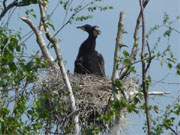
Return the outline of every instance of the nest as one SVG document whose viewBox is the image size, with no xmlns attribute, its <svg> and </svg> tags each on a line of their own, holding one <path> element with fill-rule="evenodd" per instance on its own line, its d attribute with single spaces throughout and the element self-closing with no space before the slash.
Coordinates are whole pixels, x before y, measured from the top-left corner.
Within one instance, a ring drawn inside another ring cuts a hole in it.
<svg viewBox="0 0 180 135">
<path fill-rule="evenodd" d="M 94 124 L 99 127 L 103 128 L 103 123 L 97 119 L 107 111 L 108 105 L 112 98 L 112 84 L 111 80 L 106 78 L 93 75 L 74 75 L 70 73 L 68 73 L 69 78 L 73 89 L 73 93 L 75 97 L 77 106 L 79 111 L 77 112 L 79 113 L 81 126 L 87 128 L 88 126 L 92 126 Z M 37 88 L 39 91 L 40 96 L 42 94 L 46 91 L 50 92 L 51 97 L 54 97 L 59 98 L 52 101 L 51 100 L 52 104 L 55 102 L 59 101 L 61 103 L 57 103 L 66 106 L 67 110 L 65 108 L 66 114 L 57 114 L 59 115 L 59 119 L 63 119 L 65 115 L 68 115 L 68 113 L 71 113 L 69 104 L 70 104 L 67 90 L 66 89 L 63 81 L 62 76 L 59 70 L 49 69 L 51 70 L 46 71 L 40 78 L 38 83 Z M 129 80 L 125 80 L 125 84 L 126 84 L 123 90 L 127 92 L 122 94 L 123 93 L 117 94 L 120 96 L 118 97 L 127 96 L 129 98 L 133 95 L 134 91 L 136 91 L 138 87 L 135 81 L 128 79 Z"/>
</svg>

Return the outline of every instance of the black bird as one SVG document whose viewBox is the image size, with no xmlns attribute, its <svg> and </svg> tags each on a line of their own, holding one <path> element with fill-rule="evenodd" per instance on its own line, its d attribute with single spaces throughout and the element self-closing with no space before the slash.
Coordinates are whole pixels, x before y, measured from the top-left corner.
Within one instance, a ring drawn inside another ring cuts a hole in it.
<svg viewBox="0 0 180 135">
<path fill-rule="evenodd" d="M 79 49 L 79 52 L 75 61 L 75 66 L 74 71 L 75 73 L 84 74 L 94 74 L 100 76 L 105 76 L 104 60 L 102 55 L 95 50 L 96 44 L 96 40 L 97 36 L 101 34 L 101 31 L 100 31 L 98 26 L 92 26 L 87 24 L 82 26 L 76 27 L 85 31 L 89 34 L 88 38 L 82 43 Z"/>
</svg>

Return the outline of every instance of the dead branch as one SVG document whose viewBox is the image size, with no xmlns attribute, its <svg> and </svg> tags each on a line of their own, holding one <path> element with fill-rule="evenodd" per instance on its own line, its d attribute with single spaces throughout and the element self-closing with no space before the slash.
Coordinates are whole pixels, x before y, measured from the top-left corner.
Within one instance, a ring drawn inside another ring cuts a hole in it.
<svg viewBox="0 0 180 135">
<path fill-rule="evenodd" d="M 169 92 L 157 91 L 152 91 L 147 93 L 149 94 L 147 95 L 159 96 L 163 96 L 171 93 Z"/>
<path fill-rule="evenodd" d="M 133 47 L 131 51 L 131 52 L 130 56 L 131 54 L 131 58 L 132 64 L 136 59 L 136 58 L 138 51 L 138 46 L 139 42 L 138 42 L 139 40 L 138 35 L 140 27 L 141 21 L 141 15 L 142 17 L 141 11 L 140 11 L 136 21 L 136 24 L 134 32 L 134 40 Z M 129 68 L 131 67 L 124 67 L 124 71 L 120 74 L 120 79 L 124 79 L 122 78 L 127 77 L 130 73 L 131 72 Z M 147 0 L 143 1 L 143 8 L 144 8 L 146 7 L 150 0 Z"/>
<path fill-rule="evenodd" d="M 145 31 L 146 33 L 145 28 L 146 28 L 145 26 L 145 22 L 144 9 L 143 4 L 142 4 L 144 0 L 139 0 L 140 8 L 141 15 L 142 25 L 142 42 L 141 53 L 142 73 L 142 87 L 144 98 L 145 104 L 144 102 L 145 110 L 144 109 L 146 117 L 147 129 L 147 134 L 150 135 L 151 135 L 151 124 L 150 113 L 149 109 L 148 105 L 149 107 L 148 96 L 148 86 L 146 81 L 147 79 L 147 72 L 148 68 L 146 67 L 146 63 L 144 59 L 145 50 L 146 44 L 145 40 L 146 41 L 145 37 L 146 39 Z M 149 68 L 150 64 L 149 62 L 148 66 Z"/>
<path fill-rule="evenodd" d="M 134 44 L 131 52 L 131 56 L 135 61 L 136 57 L 138 48 L 138 43 L 139 45 L 138 40 L 139 40 L 138 35 L 140 27 L 141 21 L 142 13 L 141 10 L 136 21 L 136 24 L 134 32 Z M 146 7 L 150 0 L 147 0 L 143 1 L 143 8 L 147 8 Z"/>
<path fill-rule="evenodd" d="M 46 12 L 45 9 L 42 4 L 40 0 L 40 2 L 39 6 L 40 10 L 41 20 L 42 24 L 44 27 L 46 37 L 52 44 L 55 51 L 56 57 L 57 55 L 58 65 L 59 65 L 62 76 L 67 89 L 68 90 L 70 99 L 72 112 L 76 112 L 77 109 L 76 108 L 75 97 L 74 96 L 70 82 L 66 72 L 66 70 L 63 62 L 61 50 L 59 46 L 60 46 L 58 40 L 51 34 L 46 25 L 46 19 L 45 21 L 46 16 Z M 80 115 L 76 114 L 73 119 L 74 120 L 75 128 L 75 134 L 78 135 L 80 134 L 79 117 L 79 116 Z"/>
<path fill-rule="evenodd" d="M 22 19 L 27 25 L 28 23 L 28 25 L 32 30 L 36 36 L 36 39 L 39 46 L 41 50 L 43 55 L 45 58 L 49 63 L 49 64 L 53 65 L 53 60 L 54 60 L 50 53 L 49 52 L 46 46 L 45 40 L 44 40 L 43 36 L 42 36 L 40 31 L 37 30 L 35 26 L 32 22 L 31 20 L 26 17 L 21 17 L 21 21 Z"/>
<path fill-rule="evenodd" d="M 118 24 L 118 28 L 116 40 L 116 43 L 114 55 L 114 63 L 113 67 L 112 80 L 113 84 L 112 82 L 112 92 L 115 100 L 116 98 L 117 100 L 116 95 L 117 91 L 116 90 L 115 83 L 116 79 L 119 79 L 119 73 L 120 57 L 120 53 L 122 47 L 123 47 L 122 43 L 123 45 L 123 40 L 124 28 L 123 21 L 124 17 L 124 13 L 122 12 L 120 12 L 120 16 Z"/>
</svg>

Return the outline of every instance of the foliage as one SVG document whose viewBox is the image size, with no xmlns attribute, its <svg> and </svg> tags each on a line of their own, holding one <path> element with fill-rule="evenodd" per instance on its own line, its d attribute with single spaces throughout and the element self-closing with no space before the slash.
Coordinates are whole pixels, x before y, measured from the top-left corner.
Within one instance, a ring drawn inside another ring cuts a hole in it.
<svg viewBox="0 0 180 135">
<path fill-rule="evenodd" d="M 177 28 L 174 27 L 174 23 L 179 21 L 179 17 L 175 17 L 177 18 L 175 20 L 171 19 L 169 15 L 166 12 L 163 17 L 162 24 L 158 25 L 156 25 L 150 29 L 146 36 L 147 36 L 148 39 L 153 33 L 156 34 L 156 32 L 161 31 L 163 31 L 163 33 L 159 35 L 151 51 L 154 56 L 156 56 L 155 59 L 159 61 L 161 65 L 162 65 L 166 64 L 170 70 L 171 69 L 172 69 L 176 63 L 177 59 L 175 58 L 174 53 L 172 50 L 172 46 L 173 46 L 170 42 L 173 37 L 172 35 L 175 34 L 180 34 L 180 33 Z M 167 42 L 167 45 L 162 45 L 162 42 L 165 41 Z M 162 49 L 159 48 L 164 48 L 163 51 L 161 51 Z"/>
<path fill-rule="evenodd" d="M 172 46 L 170 43 L 172 36 L 172 34 L 177 33 L 175 34 L 180 34 L 180 33 L 177 28 L 176 28 L 172 25 L 179 20 L 179 17 L 176 17 L 176 20 L 170 21 L 172 20 L 169 16 L 169 15 L 165 13 L 163 20 L 161 25 L 156 25 L 152 28 L 150 30 L 146 36 L 148 41 L 152 35 L 158 33 L 159 37 L 157 38 L 157 42 L 153 45 L 151 45 L 152 49 L 148 51 L 150 51 L 153 62 L 156 61 L 154 60 L 159 61 L 161 65 L 162 65 L 166 64 L 169 69 L 173 70 L 176 64 L 176 72 L 178 76 L 179 74 L 180 68 L 179 63 L 178 65 L 176 61 L 177 61 L 171 48 Z M 125 109 L 130 113 L 134 112 L 139 113 L 137 112 L 144 111 L 145 109 L 144 103 L 141 101 L 143 100 L 142 95 L 143 91 L 141 90 L 140 90 L 137 96 L 136 96 L 130 101 L 124 100 L 126 99 L 122 99 L 112 102 L 110 112 L 103 116 L 101 118 L 107 122 L 112 122 L 112 121 L 117 114 L 116 112 L 120 112 L 121 110 Z M 176 134 L 180 131 L 174 129 L 175 126 L 178 127 L 180 123 L 177 123 L 179 115 L 179 100 L 175 105 L 171 106 L 170 113 L 164 112 L 166 114 L 161 114 L 161 117 L 157 119 L 159 120 L 154 120 L 154 116 L 152 119 L 153 123 L 153 131 L 152 131 L 154 135 L 158 134 L 159 135 L 165 133 L 165 130 L 169 130 L 172 133 Z M 122 54 L 121 58 L 115 59 L 121 64 L 120 73 L 123 71 L 124 67 L 128 67 L 130 73 L 133 74 L 138 72 L 138 67 L 140 66 L 135 66 L 135 64 L 137 64 L 142 61 L 141 60 L 137 60 L 133 63 L 130 54 L 128 51 L 124 50 Z M 145 84 L 147 89 L 150 89 L 152 85 L 152 78 L 151 74 L 148 74 L 147 79 L 146 77 Z M 122 88 L 124 84 L 120 81 L 118 80 L 115 84 L 119 91 L 123 93 Z M 148 106 L 148 110 L 151 111 L 155 110 L 159 110 L 159 107 L 155 106 L 153 106 L 149 104 Z M 149 59 L 147 54 L 145 54 L 145 64 L 148 64 Z M 162 39 L 163 40 L 167 41 L 167 45 L 161 45 L 161 44 Z M 162 35 L 159 34 L 163 29 L 163 31 Z M 145 130 L 147 129 L 147 125 L 145 125 Z M 164 51 L 161 51 L 163 47 Z M 169 107 L 167 105 L 167 111 Z"/>
<path fill-rule="evenodd" d="M 39 134 L 40 132 L 44 133 L 47 128 L 51 128 L 51 126 L 59 126 L 58 120 L 57 116 L 66 116 L 70 109 L 66 106 L 69 106 L 61 101 L 58 97 L 47 91 L 41 95 L 37 95 L 36 91 L 32 91 L 34 83 L 36 82 L 38 78 L 39 70 L 43 68 L 47 68 L 47 62 L 43 60 L 36 55 L 32 56 L 26 56 L 25 44 L 22 43 L 21 33 L 15 33 L 7 29 L 1 28 L 0 31 L 0 89 L 0 95 L 2 98 L 0 101 L 1 106 L 0 109 L 0 134 L 11 134 L 12 132 L 15 134 Z M 82 10 L 86 10 L 92 13 L 96 10 L 98 10 L 104 11 L 113 8 L 109 6 L 99 6 L 95 10 L 95 7 L 91 8 L 96 4 L 101 2 L 103 0 L 97 0 L 86 3 L 82 3 L 76 6 L 69 1 L 61 0 L 59 4 L 62 5 L 67 14 L 65 16 L 70 12 L 70 18 L 65 19 L 65 25 L 73 22 L 84 21 L 91 18 L 93 15 L 78 15 Z M 29 7 L 25 12 L 26 16 L 30 18 L 37 19 L 37 13 L 34 8 Z M 40 0 L 23 0 L 17 3 L 20 5 L 25 5 L 38 4 Z M 64 133 L 70 133 L 74 127 L 73 123 L 70 120 L 68 126 L 66 126 Z M 50 20 L 50 15 L 48 19 L 47 17 L 46 25 L 54 30 L 56 29 L 53 24 Z M 48 4 L 49 0 L 45 0 L 45 4 Z"/>
<path fill-rule="evenodd" d="M 178 102 L 171 106 L 170 105 L 166 107 L 166 109 L 164 113 L 165 114 L 162 114 L 153 121 L 153 130 L 152 134 L 155 135 L 160 135 L 166 133 L 166 130 L 170 131 L 172 133 L 177 134 L 179 131 L 180 126 L 180 122 L 178 117 L 180 116 L 180 106 L 179 101 L 176 101 Z"/>
<path fill-rule="evenodd" d="M 15 134 L 27 133 L 27 134 L 35 132 L 31 129 L 31 126 L 27 124 L 27 121 L 25 121 L 25 114 L 28 108 L 28 102 L 29 96 L 27 87 L 37 79 L 38 68 L 39 69 L 47 66 L 46 62 L 41 61 L 38 57 L 34 56 L 31 58 L 25 57 L 24 49 L 24 45 L 20 42 L 21 38 L 19 34 L 20 33 L 17 33 L 13 34 L 12 31 L 5 29 L 1 28 L 0 31 L 0 65 L 1 63 L 0 70 L 0 93 L 1 98 L 0 102 L 2 106 L 0 108 L 0 134 L 11 134 L 12 132 Z"/>
<path fill-rule="evenodd" d="M 60 0 L 60 4 L 63 8 L 65 12 L 64 20 L 64 24 L 71 24 L 75 22 L 79 22 L 86 21 L 92 18 L 94 14 L 98 11 L 102 12 L 110 10 L 114 9 L 113 8 L 111 5 L 106 3 L 105 5 L 101 4 L 106 1 L 104 0 L 95 0 L 79 1 L 74 1 L 64 0 Z"/>
<path fill-rule="evenodd" d="M 41 68 L 46 65 L 45 64 L 41 62 L 41 61 L 38 57 L 34 57 L 28 61 L 27 62 L 27 58 L 24 55 L 24 48 L 22 43 L 20 43 L 20 36 L 19 34 L 15 34 L 11 35 L 8 31 L 1 28 L 0 33 L 0 54 L 1 52 L 0 59 L 0 64 L 1 62 L 0 71 L 0 76 L 1 78 L 0 85 L 1 91 L 3 88 L 3 92 L 7 92 L 12 89 L 17 88 L 21 85 L 22 81 L 30 83 L 36 80 L 36 74 L 38 70 L 38 68 Z"/>
<path fill-rule="evenodd" d="M 36 4 L 40 1 L 38 0 L 22 0 L 22 4 L 23 3 L 27 5 L 34 4 Z M 44 0 L 46 1 L 48 0 Z"/>
</svg>

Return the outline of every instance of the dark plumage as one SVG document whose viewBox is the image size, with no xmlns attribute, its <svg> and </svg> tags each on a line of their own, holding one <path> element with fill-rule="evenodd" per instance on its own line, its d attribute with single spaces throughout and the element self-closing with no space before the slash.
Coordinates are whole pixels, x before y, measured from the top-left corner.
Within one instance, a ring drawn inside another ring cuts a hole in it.
<svg viewBox="0 0 180 135">
<path fill-rule="evenodd" d="M 82 43 L 79 49 L 79 52 L 77 57 L 75 61 L 75 66 L 74 71 L 75 73 L 84 74 L 93 74 L 101 76 L 105 76 L 104 61 L 103 56 L 95 50 L 96 44 L 96 40 L 97 36 L 102 32 L 98 29 L 100 27 L 96 26 L 92 26 L 87 24 L 79 27 L 76 27 L 85 31 L 89 34 L 88 38 Z"/>
</svg>

